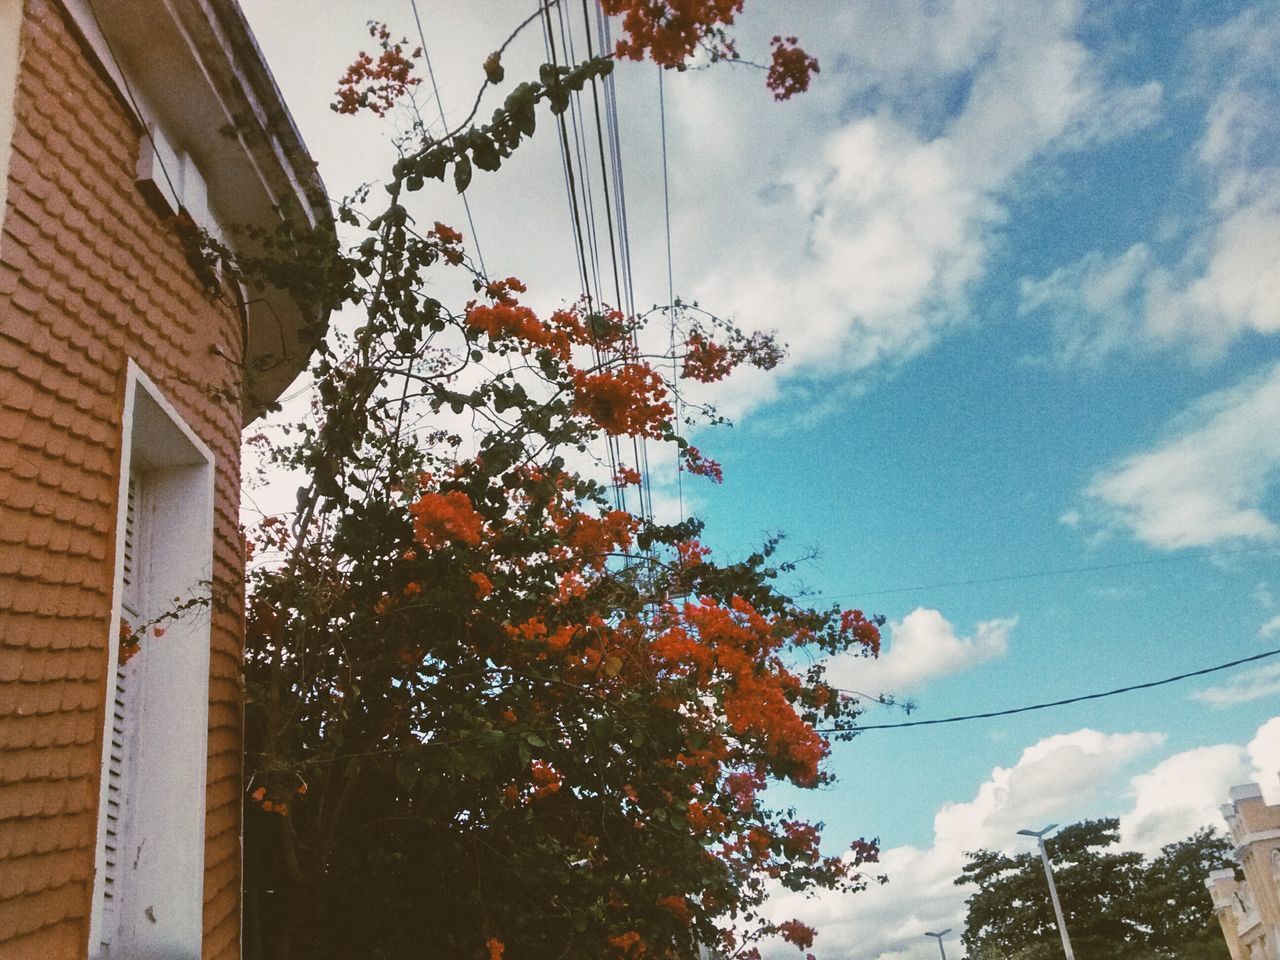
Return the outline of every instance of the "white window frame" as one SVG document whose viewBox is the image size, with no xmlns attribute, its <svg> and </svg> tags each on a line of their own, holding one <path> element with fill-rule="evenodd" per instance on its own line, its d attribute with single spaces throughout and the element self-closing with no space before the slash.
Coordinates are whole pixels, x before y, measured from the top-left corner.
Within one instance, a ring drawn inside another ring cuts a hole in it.
<svg viewBox="0 0 1280 960">
<path fill-rule="evenodd" d="M 148 630 L 137 653 L 122 668 L 119 662 L 119 626 L 125 603 L 124 562 L 129 527 L 135 537 L 129 545 L 137 581 L 130 599 L 146 620 L 174 609 L 173 599 L 209 601 L 213 558 L 214 456 L 145 373 L 130 359 L 126 373 L 116 531 L 116 565 L 109 641 L 95 877 L 88 954 L 90 960 L 195 960 L 201 956 L 211 628 L 208 602 L 189 607 L 181 616 L 164 622 L 162 638 Z M 135 484 L 136 514 L 130 524 L 130 483 Z M 124 723 L 117 724 L 117 695 L 124 697 Z"/>
</svg>

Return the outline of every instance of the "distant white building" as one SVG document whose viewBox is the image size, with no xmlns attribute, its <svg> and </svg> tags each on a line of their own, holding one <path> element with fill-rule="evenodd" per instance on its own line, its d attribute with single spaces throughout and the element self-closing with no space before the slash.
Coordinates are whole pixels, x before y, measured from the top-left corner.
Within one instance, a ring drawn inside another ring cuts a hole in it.
<svg viewBox="0 0 1280 960">
<path fill-rule="evenodd" d="M 1243 879 L 1237 879 L 1237 871 L 1230 869 L 1214 870 L 1205 881 L 1213 899 L 1214 908 L 1233 960 L 1280 960 L 1280 805 L 1266 805 L 1259 786 L 1251 783 L 1231 788 L 1229 802 L 1220 807 L 1233 839 Z"/>
</svg>

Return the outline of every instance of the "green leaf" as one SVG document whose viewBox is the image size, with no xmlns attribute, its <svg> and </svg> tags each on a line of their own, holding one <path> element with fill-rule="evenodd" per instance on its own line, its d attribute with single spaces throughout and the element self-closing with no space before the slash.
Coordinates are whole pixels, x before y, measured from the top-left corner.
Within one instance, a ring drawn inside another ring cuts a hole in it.
<svg viewBox="0 0 1280 960">
<path fill-rule="evenodd" d="M 472 166 L 470 161 L 464 153 L 456 159 L 454 170 L 454 181 L 457 192 L 462 193 L 466 190 L 471 181 L 472 175 Z"/>
</svg>

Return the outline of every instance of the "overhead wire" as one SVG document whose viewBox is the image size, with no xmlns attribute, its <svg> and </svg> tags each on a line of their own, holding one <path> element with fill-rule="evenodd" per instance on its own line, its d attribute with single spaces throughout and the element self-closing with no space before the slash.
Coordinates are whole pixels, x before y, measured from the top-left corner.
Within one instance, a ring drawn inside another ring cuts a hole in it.
<svg viewBox="0 0 1280 960">
<path fill-rule="evenodd" d="M 931 582 L 908 586 L 830 594 L 820 594 L 808 597 L 809 601 L 837 600 L 852 597 L 862 598 L 915 592 L 926 590 L 1022 581 L 1077 573 L 1096 572 L 1205 559 L 1208 560 L 1280 550 L 1280 545 L 1272 544 L 1231 550 L 1211 551 L 1173 556 L 1148 558 L 1100 564 L 1054 568 L 969 579 Z"/>
<path fill-rule="evenodd" d="M 443 132 L 447 133 L 449 129 L 446 118 L 425 35 L 416 0 L 409 0 L 411 5 L 429 78 L 436 103 Z M 466 191 L 463 191 L 461 197 L 473 244 L 482 276 L 488 277 L 478 235 Z"/>
<path fill-rule="evenodd" d="M 560 135 L 561 156 L 583 297 L 590 312 L 597 309 L 597 296 L 592 295 L 590 258 L 587 251 L 588 239 L 584 229 L 585 197 L 581 204 L 579 200 L 580 182 L 584 191 L 589 189 L 589 184 L 574 172 L 575 150 L 570 147 L 569 129 L 563 111 L 556 116 Z M 544 0 L 535 0 L 542 15 L 545 51 L 552 68 L 558 70 L 559 60 L 555 37 L 555 29 L 550 16 L 550 4 Z M 609 462 L 611 478 L 619 474 L 618 458 L 612 437 L 606 439 L 606 456 Z M 615 508 L 625 509 L 625 491 L 616 481 L 612 486 Z M 596 365 L 602 363 L 598 348 L 593 347 L 592 352 Z M 557 3 L 560 21 L 563 27 L 563 12 Z M 577 129 L 575 124 L 574 143 L 578 142 Z M 569 99 L 572 105 L 576 94 Z M 596 291 L 598 296 L 599 285 L 597 280 Z M 565 38 L 562 33 L 562 47 Z M 571 112 L 570 121 L 575 118 Z"/>
<path fill-rule="evenodd" d="M 1130 685 L 1109 690 L 1013 708 L 933 719 L 858 726 L 846 731 L 835 728 L 823 728 L 815 731 L 821 733 L 854 733 L 870 730 L 891 729 L 937 725 L 1008 716 L 1106 698 L 1141 690 L 1155 688 L 1183 680 L 1215 673 L 1248 663 L 1280 655 L 1280 648 L 1255 655 L 1153 681 Z"/>
<path fill-rule="evenodd" d="M 583 241 L 582 217 L 579 208 L 576 183 L 571 160 L 568 133 L 563 113 L 556 117 L 559 130 L 563 172 L 565 176 L 566 193 L 570 209 L 572 230 L 577 253 L 581 288 L 589 307 L 593 302 L 587 266 L 587 257 Z M 543 15 L 544 43 L 549 62 L 557 69 L 559 64 L 548 4 L 545 0 L 534 0 Z"/>
<path fill-rule="evenodd" d="M 660 121 L 666 257 L 668 293 L 668 309 L 672 374 L 672 383 L 677 381 L 676 343 L 677 327 L 675 309 L 671 228 L 668 150 L 663 68 L 658 66 L 659 117 Z M 678 504 L 681 520 L 684 516 L 683 485 L 683 472 L 677 448 L 676 479 Z M 674 421 L 677 440 L 681 438 L 681 407 L 678 392 L 674 397 Z"/>
<path fill-rule="evenodd" d="M 591 173 L 582 106 L 577 92 L 573 92 L 569 99 L 570 128 L 580 176 L 578 182 L 580 186 L 586 226 L 586 249 L 591 261 L 596 293 L 599 300 L 603 301 L 604 297 L 600 268 L 600 254 L 596 221 L 594 192 L 591 188 Z M 566 21 L 565 2 L 558 2 L 556 8 L 562 44 L 569 64 L 577 63 L 577 54 L 573 41 L 572 31 Z"/>
<path fill-rule="evenodd" d="M 609 250 L 618 309 L 631 318 L 636 314 L 633 274 L 630 259 L 630 241 L 626 215 L 625 192 L 614 77 L 611 73 L 601 81 L 593 77 L 591 86 L 597 148 L 601 170 L 601 182 L 609 243 Z M 639 494 L 641 514 L 653 516 L 652 495 L 646 439 L 642 437 L 631 437 L 633 462 L 641 475 Z M 607 51 L 610 45 L 606 20 L 599 0 L 595 0 L 596 22 L 595 27 L 601 50 Z M 596 47 L 592 40 L 592 24 L 587 0 L 581 0 L 583 23 L 588 57 L 596 56 Z M 635 356 L 639 356 L 639 342 L 633 329 L 630 338 L 630 346 Z M 600 86 L 604 89 L 605 108 L 603 123 L 601 117 Z M 607 157 L 605 145 L 606 133 L 609 145 Z"/>
<path fill-rule="evenodd" d="M 591 259 L 597 299 L 593 309 L 604 313 L 606 304 L 601 269 L 600 233 L 596 213 L 596 200 L 592 177 L 587 128 L 587 118 L 580 91 L 573 91 L 569 99 L 570 124 L 580 175 L 577 181 L 582 194 L 582 202 L 586 215 L 586 247 Z M 577 51 L 575 47 L 572 27 L 563 2 L 556 5 L 561 35 L 561 43 L 571 63 L 577 63 Z M 623 459 L 621 442 L 617 437 L 610 435 L 605 437 L 611 476 L 617 478 Z M 606 185 L 601 199 L 604 206 L 611 248 L 614 244 L 613 218 L 609 203 L 605 162 L 602 154 L 601 159 L 601 175 Z M 615 505 L 619 510 L 628 510 L 626 486 L 615 481 L 612 486 Z M 620 291 L 616 255 L 613 259 L 613 276 L 616 290 Z M 599 364 L 602 355 L 597 349 L 595 355 Z M 599 132 L 599 117 L 597 112 L 596 123 Z"/>
</svg>

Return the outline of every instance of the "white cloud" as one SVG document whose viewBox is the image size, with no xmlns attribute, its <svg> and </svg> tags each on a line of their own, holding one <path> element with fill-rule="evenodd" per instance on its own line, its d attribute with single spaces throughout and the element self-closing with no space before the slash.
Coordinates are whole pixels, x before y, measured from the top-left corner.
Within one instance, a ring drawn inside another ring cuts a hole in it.
<svg viewBox="0 0 1280 960">
<path fill-rule="evenodd" d="M 1130 786 L 1134 797 L 1132 809 L 1120 818 L 1121 841 L 1124 846 L 1149 855 L 1157 853 L 1162 845 L 1184 838 L 1208 823 L 1222 828 L 1219 806 L 1226 801 L 1229 788 L 1250 779 L 1252 772 L 1245 747 L 1223 744 L 1194 749 L 1173 755 L 1159 763 L 1150 771 L 1134 777 Z"/>
<path fill-rule="evenodd" d="M 969 319 L 971 293 L 986 275 L 1012 197 L 1027 186 L 1023 177 L 1035 162 L 1143 127 L 1157 116 L 1162 92 L 1156 84 L 1122 88 L 1109 83 L 1089 50 L 1075 36 L 1083 5 L 1071 0 L 1040 5 L 1034 14 L 1019 3 L 951 2 L 829 4 L 822 7 L 831 17 L 821 32 L 841 44 L 825 55 L 823 79 L 832 84 L 814 103 L 824 115 L 800 114 L 811 126 L 780 129 L 776 137 L 742 139 L 751 126 L 741 88 L 702 83 L 686 96 L 698 99 L 687 134 L 701 152 L 707 185 L 734 182 L 753 203 L 734 217 L 735 229 L 725 232 L 723 215 L 704 225 L 684 227 L 716 256 L 705 263 L 696 297 L 754 327 L 777 327 L 793 349 L 785 389 L 800 389 L 807 378 L 856 373 L 880 364 L 892 365 L 927 348 L 943 329 Z M 771 398 L 750 377 L 723 394 L 722 406 L 738 414 Z M 819 142 L 810 131 L 830 127 L 830 114 L 861 98 L 855 117 Z M 810 225 L 807 248 L 776 240 L 805 222 Z M 782 168 L 791 172 L 762 185 L 761 172 Z M 943 103 L 945 90 L 963 90 L 957 101 Z M 712 132 L 705 128 L 707 115 L 723 119 Z"/>
<path fill-rule="evenodd" d="M 1280 803 L 1280 717 L 1275 717 L 1263 724 L 1246 748 L 1249 759 L 1253 769 L 1251 777 L 1262 786 L 1264 797 L 1270 803 Z"/>
<path fill-rule="evenodd" d="M 1280 528 L 1263 510 L 1264 498 L 1280 473 L 1280 432 L 1274 428 L 1280 421 L 1280 367 L 1279 363 L 1263 375 L 1205 398 L 1175 425 L 1176 431 L 1165 441 L 1096 475 L 1084 491 L 1105 526 L 1127 530 L 1142 542 L 1163 549 L 1212 546 L 1241 541 L 1274 542 L 1280 539 Z"/>
<path fill-rule="evenodd" d="M 884 851 L 878 870 L 890 877 L 890 883 L 847 898 L 823 895 L 811 900 L 781 895 L 770 906 L 777 918 L 796 916 L 820 929 L 818 946 L 824 956 L 848 960 L 899 957 L 903 960 L 932 960 L 937 948 L 922 937 L 923 931 L 951 927 L 957 939 L 964 924 L 964 901 L 969 892 L 953 883 L 962 870 L 966 852 L 980 848 L 1022 850 L 1027 845 L 1015 832 L 1023 827 L 1040 827 L 1054 819 L 1062 821 L 1077 817 L 1082 809 L 1098 809 L 1100 791 L 1131 761 L 1162 743 L 1162 735 L 1148 733 L 1106 734 L 1086 729 L 1047 738 L 1027 748 L 1012 767 L 995 767 L 970 801 L 945 805 L 935 817 L 933 845 L 929 848 L 897 847 Z"/>
<path fill-rule="evenodd" d="M 1280 97 L 1273 82 L 1274 63 L 1280 58 L 1280 14 L 1259 8 L 1248 10 L 1219 28 L 1199 34 L 1193 44 L 1211 81 L 1203 82 L 1208 101 L 1196 158 L 1211 193 L 1206 209 L 1183 248 L 1161 259 L 1143 242 L 1117 255 L 1095 251 L 1043 278 L 1022 281 L 1020 313 L 1045 315 L 1052 324 L 1054 357 L 1064 363 L 1092 362 L 1116 351 L 1185 345 L 1199 358 L 1214 356 L 1245 333 L 1274 334 L 1280 331 L 1280 287 L 1274 281 L 1275 251 L 1280 247 Z"/>
<path fill-rule="evenodd" d="M 1259 637 L 1265 639 L 1280 634 L 1280 615 L 1276 615 L 1265 622 L 1260 627 L 1258 633 Z"/>
<path fill-rule="evenodd" d="M 1017 623 L 1016 618 L 990 620 L 978 624 L 972 637 L 958 637 L 953 625 L 935 609 L 918 608 L 899 621 L 889 623 L 888 636 L 879 659 L 872 660 L 852 655 L 842 655 L 832 659 L 828 667 L 828 679 L 836 686 L 860 690 L 873 696 L 883 693 L 896 694 L 910 692 L 937 678 L 970 669 L 990 660 L 1004 656 L 1007 651 L 1009 633 Z"/>
<path fill-rule="evenodd" d="M 777 896 L 770 906 L 773 917 L 796 916 L 819 929 L 818 949 L 833 960 L 933 960 L 937 948 L 922 936 L 925 931 L 951 926 L 957 939 L 964 925 L 967 888 L 954 886 L 968 851 L 981 848 L 1018 852 L 1029 848 L 1015 830 L 1119 814 L 1122 846 L 1150 855 L 1206 825 L 1224 829 L 1219 810 L 1232 786 L 1251 781 L 1259 783 L 1268 802 L 1280 800 L 1280 720 L 1280 716 L 1264 723 L 1246 745 L 1220 744 L 1195 748 L 1168 756 L 1125 781 L 1122 776 L 1133 763 L 1165 742 L 1161 733 L 1107 734 L 1088 729 L 1048 737 L 1028 747 L 1011 767 L 995 767 L 969 801 L 944 805 L 935 816 L 933 843 L 927 848 L 904 846 L 884 850 L 879 867 L 891 882 L 850 897 L 821 896 L 808 900 L 792 895 Z M 794 957 L 794 951 L 778 950 L 776 958 Z"/>
<path fill-rule="evenodd" d="M 1193 698 L 1216 708 L 1225 708 L 1280 694 L 1280 665 L 1273 664 L 1245 671 L 1234 677 L 1224 684 L 1214 686 L 1192 693 Z"/>
</svg>

